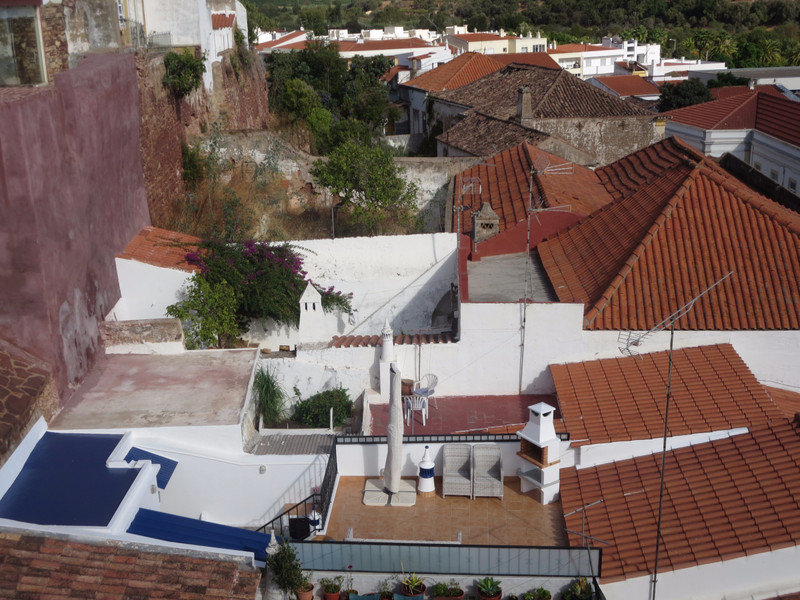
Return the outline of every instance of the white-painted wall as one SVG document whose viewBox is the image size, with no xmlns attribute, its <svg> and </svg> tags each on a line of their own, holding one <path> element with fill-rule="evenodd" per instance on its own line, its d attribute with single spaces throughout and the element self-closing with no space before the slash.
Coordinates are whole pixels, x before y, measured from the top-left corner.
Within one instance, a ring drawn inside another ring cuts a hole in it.
<svg viewBox="0 0 800 600">
<path fill-rule="evenodd" d="M 191 272 L 175 269 L 163 268 L 133 260 L 117 258 L 115 260 L 121 295 L 120 299 L 112 313 L 108 316 L 108 320 L 141 320 L 162 318 L 166 317 L 166 307 L 178 301 L 181 288 L 192 276 Z"/>
<path fill-rule="evenodd" d="M 688 598 L 695 600 L 758 600 L 775 597 L 800 590 L 800 573 L 797 568 L 800 563 L 800 546 L 794 546 L 769 552 L 763 552 L 735 559 L 659 573 L 656 590 L 659 600 L 684 600 Z M 630 579 L 618 582 L 602 584 L 603 592 L 608 600 L 623 600 L 631 598 L 649 598 L 651 594 L 650 576 Z"/>
<path fill-rule="evenodd" d="M 797 183 L 800 179 L 800 148 L 757 130 L 753 130 L 752 135 L 750 159 L 750 165 L 754 166 L 757 161 L 762 165 L 761 172 L 768 177 L 772 178 L 779 184 L 788 189 L 790 188 L 790 179 L 795 182 L 795 194 L 798 190 Z M 777 177 L 773 177 L 773 171 L 777 173 Z"/>
<path fill-rule="evenodd" d="M 388 448 L 387 444 L 338 444 L 337 449 L 337 464 L 340 476 L 355 476 L 378 477 L 385 465 Z M 443 461 L 443 443 L 404 443 L 402 447 L 401 477 L 414 477 L 419 475 L 419 464 L 425 451 L 425 445 L 429 446 L 430 455 L 435 464 L 434 473 L 438 476 L 442 475 Z M 496 444 L 501 448 L 504 476 L 516 476 L 517 469 L 523 461 L 516 454 L 520 447 L 518 442 L 500 442 Z"/>
</svg>

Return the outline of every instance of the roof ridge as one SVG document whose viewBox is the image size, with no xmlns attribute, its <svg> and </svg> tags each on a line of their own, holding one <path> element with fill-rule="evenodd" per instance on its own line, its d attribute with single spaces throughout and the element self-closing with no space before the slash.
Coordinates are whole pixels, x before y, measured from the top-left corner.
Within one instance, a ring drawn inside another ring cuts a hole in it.
<svg viewBox="0 0 800 600">
<path fill-rule="evenodd" d="M 752 102 L 756 102 L 756 111 L 757 109 L 757 93 L 753 94 L 743 94 L 731 96 L 731 98 L 737 99 L 743 96 L 746 98 L 715 123 L 712 129 L 714 129 L 725 121 L 744 109 L 746 107 Z M 755 114 L 754 112 L 753 121 L 753 128 L 755 125 Z"/>
<path fill-rule="evenodd" d="M 649 246 L 658 232 L 671 216 L 679 202 L 696 181 L 702 169 L 701 164 L 694 164 L 691 170 L 672 196 L 665 204 L 663 208 L 645 234 L 641 241 L 635 247 L 618 272 L 612 279 L 606 289 L 590 309 L 586 313 L 584 320 L 584 325 L 590 325 L 601 314 L 641 256 L 645 248 Z"/>
<path fill-rule="evenodd" d="M 557 73 L 556 77 L 545 93 L 537 103 L 535 107 L 531 107 L 533 112 L 535 113 L 537 109 L 541 107 L 548 98 L 555 90 L 556 86 L 565 75 L 570 75 L 566 70 L 562 70 Z"/>
</svg>

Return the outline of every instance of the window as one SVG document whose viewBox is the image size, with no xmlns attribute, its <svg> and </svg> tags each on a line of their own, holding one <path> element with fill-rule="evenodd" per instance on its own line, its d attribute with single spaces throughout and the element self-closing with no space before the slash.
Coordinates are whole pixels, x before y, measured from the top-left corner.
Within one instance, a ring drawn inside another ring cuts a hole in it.
<svg viewBox="0 0 800 600">
<path fill-rule="evenodd" d="M 796 194 L 797 192 L 797 180 L 792 178 L 789 178 L 788 183 L 788 189 L 792 192 Z"/>
<path fill-rule="evenodd" d="M 778 181 L 778 171 L 774 169 L 771 169 L 770 172 L 770 178 L 774 180 L 774 181 Z"/>
<path fill-rule="evenodd" d="M 753 166 L 757 171 L 761 172 L 762 170 L 762 166 L 760 162 L 755 162 L 754 161 Z"/>
<path fill-rule="evenodd" d="M 0 7 L 0 86 L 45 83 L 45 78 L 43 64 L 41 33 L 39 27 L 37 9 L 32 6 L 18 6 L 14 7 Z"/>
<path fill-rule="evenodd" d="M 524 46 L 520 48 L 522 53 L 527 53 L 528 51 L 528 47 Z"/>
</svg>

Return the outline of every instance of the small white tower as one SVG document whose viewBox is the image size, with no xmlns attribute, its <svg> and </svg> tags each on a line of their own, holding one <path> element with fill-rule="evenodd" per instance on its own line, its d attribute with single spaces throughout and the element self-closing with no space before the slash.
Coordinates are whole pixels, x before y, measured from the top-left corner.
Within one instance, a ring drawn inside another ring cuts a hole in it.
<svg viewBox="0 0 800 600">
<path fill-rule="evenodd" d="M 539 403 L 529 407 L 529 420 L 527 425 L 517 434 L 520 439 L 520 450 L 517 454 L 522 460 L 522 467 L 517 471 L 520 477 L 521 491 L 525 493 L 532 490 L 536 491 L 535 497 L 543 504 L 547 504 L 559 498 L 559 484 L 560 441 L 555 432 L 553 422 L 554 408 L 546 403 Z"/>
<path fill-rule="evenodd" d="M 388 321 L 388 316 L 385 320 L 384 326 L 381 332 L 382 344 L 379 369 L 380 383 L 380 395 L 383 400 L 389 401 L 390 395 L 390 364 L 396 360 L 393 342 L 393 331 Z"/>
<path fill-rule="evenodd" d="M 310 283 L 309 283 L 300 298 L 300 316 L 298 330 L 298 344 L 325 341 L 324 316 L 321 303 L 322 299 L 318 290 Z"/>
</svg>

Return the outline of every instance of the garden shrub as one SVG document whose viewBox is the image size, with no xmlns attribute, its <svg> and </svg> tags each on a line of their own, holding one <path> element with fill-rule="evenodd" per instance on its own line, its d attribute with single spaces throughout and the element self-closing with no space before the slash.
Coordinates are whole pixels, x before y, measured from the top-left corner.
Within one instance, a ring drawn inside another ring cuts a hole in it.
<svg viewBox="0 0 800 600">
<path fill-rule="evenodd" d="M 338 387 L 331 390 L 320 392 L 296 404 L 292 418 L 295 421 L 311 428 L 321 428 L 328 427 L 330 409 L 333 408 L 333 427 L 341 427 L 350 416 L 353 402 L 349 399 L 348 390 Z"/>
<path fill-rule="evenodd" d="M 264 424 L 268 427 L 275 427 L 282 423 L 285 418 L 285 407 L 284 403 L 286 395 L 284 389 L 278 380 L 272 368 L 265 369 L 261 368 L 255 374 L 253 387 L 256 394 L 259 408 Z"/>
<path fill-rule="evenodd" d="M 196 58 L 187 48 L 180 53 L 170 52 L 165 55 L 164 62 L 166 72 L 162 82 L 178 99 L 187 95 L 202 84 L 202 77 L 206 70 L 203 58 Z"/>
</svg>

